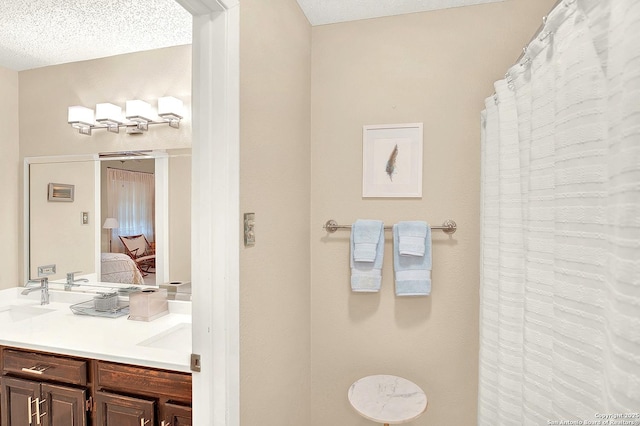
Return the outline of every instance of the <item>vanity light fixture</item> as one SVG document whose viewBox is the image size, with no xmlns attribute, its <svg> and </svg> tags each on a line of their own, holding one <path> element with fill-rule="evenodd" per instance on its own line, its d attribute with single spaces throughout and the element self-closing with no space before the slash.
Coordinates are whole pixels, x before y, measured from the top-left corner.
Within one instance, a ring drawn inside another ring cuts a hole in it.
<svg viewBox="0 0 640 426">
<path fill-rule="evenodd" d="M 180 121 L 183 117 L 183 104 L 182 100 L 176 98 L 171 96 L 163 97 L 158 99 L 158 115 L 164 120 L 168 122 L 171 127 L 175 128 L 179 128 Z"/>
<path fill-rule="evenodd" d="M 154 115 L 152 106 L 147 102 L 140 100 L 126 100 L 126 118 L 136 124 L 134 126 L 127 129 L 127 133 L 134 134 L 140 133 L 148 130 L 148 124 L 153 121 L 152 116 Z"/>
<path fill-rule="evenodd" d="M 91 135 L 91 131 L 95 126 L 95 116 L 93 110 L 82 106 L 72 106 L 68 108 L 68 123 L 74 128 L 78 129 L 79 133 L 86 135 Z"/>
<path fill-rule="evenodd" d="M 68 122 L 82 134 L 91 135 L 93 129 L 105 129 L 110 132 L 119 133 L 120 127 L 125 127 L 128 134 L 140 134 L 147 131 L 150 124 L 168 124 L 173 128 L 178 128 L 183 115 L 183 101 L 174 97 L 170 96 L 159 98 L 157 112 L 151 104 L 142 100 L 127 100 L 124 115 L 120 106 L 109 103 L 98 103 L 95 111 L 83 106 L 72 106 L 68 108 Z"/>
<path fill-rule="evenodd" d="M 122 114 L 122 108 L 116 105 L 109 103 L 100 103 L 96 105 L 95 120 L 100 123 L 106 126 L 108 131 L 115 133 L 119 133 L 119 127 L 123 124 L 124 120 Z"/>
</svg>

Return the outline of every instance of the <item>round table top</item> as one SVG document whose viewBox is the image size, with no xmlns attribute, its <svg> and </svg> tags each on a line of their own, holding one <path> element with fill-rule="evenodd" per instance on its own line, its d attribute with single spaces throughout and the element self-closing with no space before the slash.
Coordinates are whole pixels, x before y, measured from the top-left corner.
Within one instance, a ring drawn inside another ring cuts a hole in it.
<svg viewBox="0 0 640 426">
<path fill-rule="evenodd" d="M 425 411 L 427 406 L 427 398 L 423 390 L 413 382 L 400 377 L 389 375 L 372 375 L 360 379 L 353 383 L 349 389 L 348 394 L 349 402 L 358 413 L 367 419 L 381 423 L 392 424 L 406 423 L 415 419 Z"/>
</svg>

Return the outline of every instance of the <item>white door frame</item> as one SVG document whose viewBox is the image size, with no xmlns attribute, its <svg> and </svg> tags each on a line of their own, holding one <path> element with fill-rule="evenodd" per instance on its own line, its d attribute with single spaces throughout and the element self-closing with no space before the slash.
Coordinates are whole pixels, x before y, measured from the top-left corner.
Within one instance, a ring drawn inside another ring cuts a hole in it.
<svg viewBox="0 0 640 426">
<path fill-rule="evenodd" d="M 175 0 L 193 15 L 192 94 L 193 133 L 192 156 L 192 224 L 191 239 L 192 267 L 193 353 L 200 355 L 201 372 L 193 374 L 193 425 L 239 426 L 239 155 L 239 0 Z"/>
</svg>

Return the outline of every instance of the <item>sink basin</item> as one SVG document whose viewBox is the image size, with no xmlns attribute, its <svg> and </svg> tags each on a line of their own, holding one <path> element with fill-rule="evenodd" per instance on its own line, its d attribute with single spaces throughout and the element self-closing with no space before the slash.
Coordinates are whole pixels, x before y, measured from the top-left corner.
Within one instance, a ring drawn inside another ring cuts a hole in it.
<svg viewBox="0 0 640 426">
<path fill-rule="evenodd" d="M 36 317 L 47 313 L 54 312 L 54 309 L 42 308 L 37 306 L 21 305 L 12 305 L 0 307 L 0 323 L 6 323 L 22 321 Z"/>
<path fill-rule="evenodd" d="M 169 349 L 191 347 L 192 344 L 191 323 L 181 323 L 169 329 L 139 343 L 138 346 L 142 346 L 163 349 Z"/>
</svg>

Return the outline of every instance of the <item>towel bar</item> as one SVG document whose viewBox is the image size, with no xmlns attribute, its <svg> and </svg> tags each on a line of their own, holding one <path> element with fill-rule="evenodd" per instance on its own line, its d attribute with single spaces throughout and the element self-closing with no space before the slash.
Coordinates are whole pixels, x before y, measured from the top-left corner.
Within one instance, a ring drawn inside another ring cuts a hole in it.
<svg viewBox="0 0 640 426">
<path fill-rule="evenodd" d="M 457 229 L 457 225 L 455 221 L 449 219 L 445 220 L 441 226 L 431 226 L 431 230 L 441 230 L 445 233 L 449 235 L 455 233 Z M 323 229 L 330 233 L 334 233 L 339 229 L 351 229 L 351 225 L 340 225 L 334 220 L 329 220 L 323 225 Z M 385 226 L 384 229 L 386 230 L 390 230 L 393 228 L 390 226 Z"/>
</svg>

